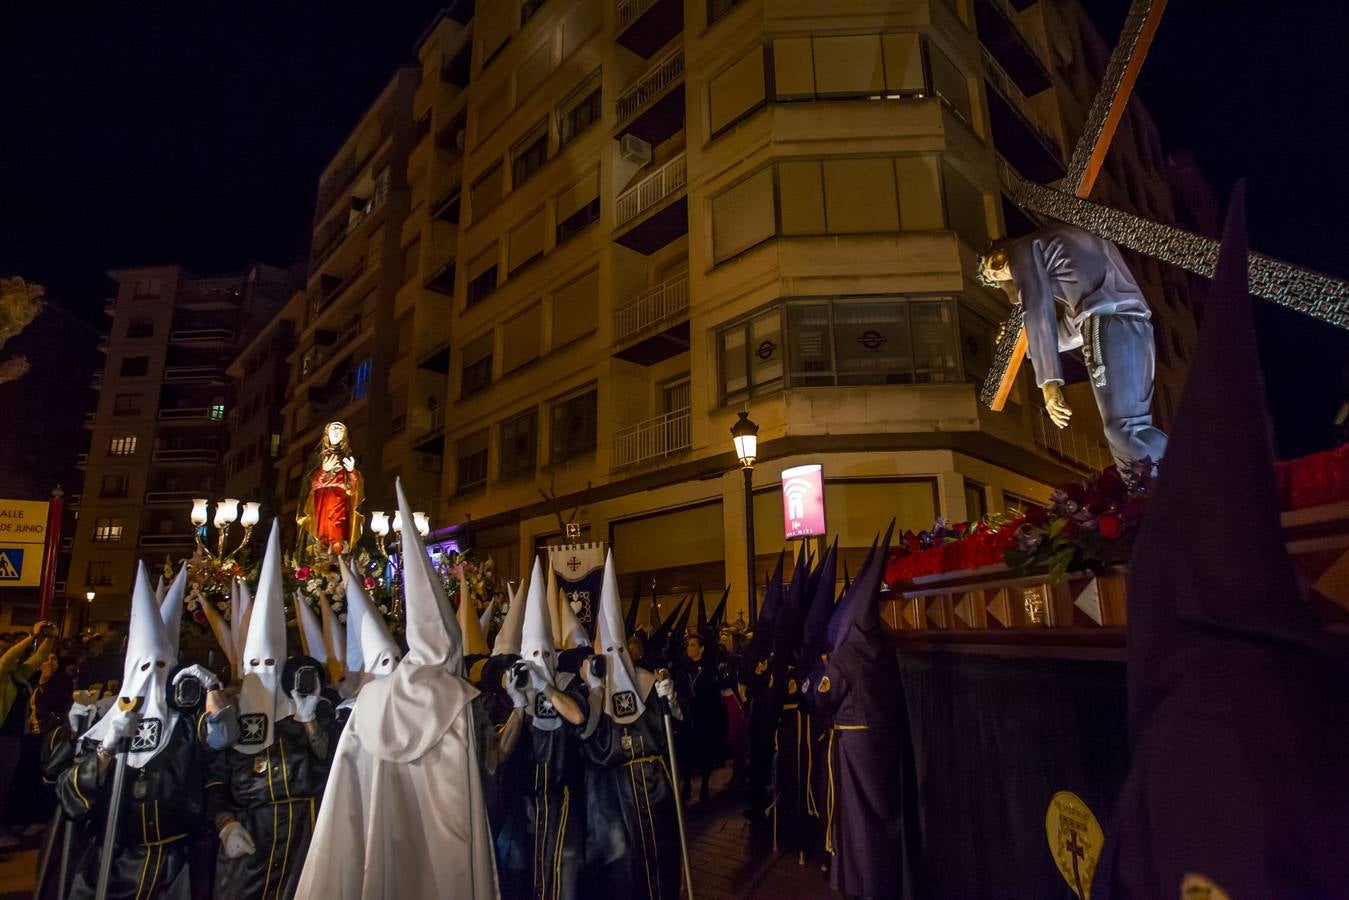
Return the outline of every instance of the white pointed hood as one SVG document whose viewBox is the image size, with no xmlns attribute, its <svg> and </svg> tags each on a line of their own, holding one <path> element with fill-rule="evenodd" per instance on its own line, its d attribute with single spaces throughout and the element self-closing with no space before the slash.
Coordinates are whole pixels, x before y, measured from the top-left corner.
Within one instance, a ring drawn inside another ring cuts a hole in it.
<svg viewBox="0 0 1349 900">
<path fill-rule="evenodd" d="M 645 711 L 644 699 L 652 681 L 649 674 L 638 668 L 628 653 L 612 551 L 607 554 L 600 598 L 598 637 L 601 651 L 605 659 L 604 698 L 604 713 L 620 724 L 628 724 L 639 718 Z M 646 678 L 639 677 L 639 673 L 646 674 Z"/>
<path fill-rule="evenodd" d="M 293 597 L 296 610 L 297 624 L 303 652 L 325 666 L 328 664 L 329 658 L 322 625 L 317 614 L 309 607 L 304 598 L 301 590 L 297 589 Z"/>
<path fill-rule="evenodd" d="M 479 618 L 479 626 L 490 653 L 494 642 L 489 638 L 490 632 L 490 626 L 493 619 L 500 604 L 500 598 L 494 595 L 487 607 Z"/>
<path fill-rule="evenodd" d="M 439 742 L 478 692 L 464 679 L 462 646 L 458 626 L 415 526 L 412 512 L 399 481 L 396 488 L 402 521 L 409 524 L 402 531 L 402 557 L 408 653 L 390 676 L 366 683 L 357 698 L 349 725 L 354 728 L 362 747 L 379 759 L 404 764 L 421 758 Z"/>
<path fill-rule="evenodd" d="M 525 604 L 525 598 L 529 583 L 528 579 L 510 593 L 508 609 L 493 645 L 493 655 L 519 655 L 521 650 Z"/>
<path fill-rule="evenodd" d="M 294 714 L 293 704 L 281 685 L 282 673 L 287 657 L 284 600 L 280 566 L 279 523 L 273 521 L 259 575 L 258 593 L 251 607 L 240 667 L 242 675 L 239 699 L 240 735 L 235 748 L 241 752 L 254 755 L 272 745 L 275 722 Z"/>
<path fill-rule="evenodd" d="M 209 626 L 229 665 L 231 673 L 237 673 L 238 667 L 233 632 L 230 623 L 226 622 L 211 600 L 203 598 L 200 606 Z M 237 586 L 231 582 L 231 593 L 237 597 Z"/>
<path fill-rule="evenodd" d="M 159 597 L 161 618 L 164 625 L 166 638 L 170 641 L 175 661 L 178 655 L 181 631 L 181 623 L 184 607 L 188 571 L 185 562 L 164 593 Z"/>
<path fill-rule="evenodd" d="M 154 599 L 157 604 L 162 604 L 165 598 L 168 589 L 168 585 L 162 572 L 159 573 L 154 592 Z"/>
<path fill-rule="evenodd" d="M 550 612 L 549 595 L 545 591 L 542 567 L 536 556 L 531 573 L 528 595 L 524 603 L 523 628 L 520 654 L 527 665 L 551 684 L 557 685 L 557 658 Z M 561 726 L 561 719 L 546 697 L 535 691 L 531 682 L 525 691 L 532 723 L 538 729 L 549 731 Z"/>
<path fill-rule="evenodd" d="M 321 628 L 327 660 L 325 661 L 332 684 L 338 684 L 344 679 L 346 671 L 346 639 L 343 627 L 326 594 L 321 593 L 319 597 Z M 339 556 L 339 565 L 343 564 Z"/>
<path fill-rule="evenodd" d="M 179 714 L 169 706 L 167 692 L 170 675 L 177 662 L 176 641 L 170 640 L 145 567 L 140 563 L 133 591 L 124 669 L 118 695 L 123 698 L 142 698 L 139 725 L 131 740 L 127 760 L 130 767 L 141 768 L 157 756 L 169 742 Z M 110 716 L 106 714 L 82 736 L 87 739 L 102 741 L 108 732 Z"/>
<path fill-rule="evenodd" d="M 242 678 L 242 663 L 244 656 L 244 644 L 247 636 L 253 603 L 251 591 L 246 580 L 240 578 L 231 581 L 232 595 L 231 628 L 234 645 L 234 653 L 235 665 L 231 675 L 236 682 Z"/>
<path fill-rule="evenodd" d="M 341 562 L 346 577 L 347 621 L 345 630 L 347 670 L 347 688 L 354 693 L 369 679 L 389 675 L 398 664 L 401 654 L 400 648 L 389 632 L 381 616 L 359 579 L 347 571 L 345 562 Z"/>
<path fill-rule="evenodd" d="M 461 567 L 459 578 L 459 596 L 456 617 L 464 644 L 464 656 L 486 656 L 489 651 L 479 618 L 469 594 L 467 584 L 463 577 Z"/>
</svg>

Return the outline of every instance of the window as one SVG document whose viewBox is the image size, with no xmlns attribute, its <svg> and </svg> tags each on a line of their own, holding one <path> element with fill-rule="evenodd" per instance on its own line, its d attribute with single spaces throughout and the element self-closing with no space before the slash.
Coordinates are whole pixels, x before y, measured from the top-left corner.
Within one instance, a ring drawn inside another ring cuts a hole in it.
<svg viewBox="0 0 1349 900">
<path fill-rule="evenodd" d="M 137 437 L 133 435 L 127 436 L 114 436 L 109 440 L 108 456 L 128 456 L 134 454 L 137 446 Z"/>
<path fill-rule="evenodd" d="M 121 362 L 120 369 L 120 375 L 124 377 L 134 377 L 145 376 L 148 372 L 149 356 L 136 356 L 134 357 L 124 357 Z"/>
<path fill-rule="evenodd" d="M 128 323 L 125 334 L 126 338 L 141 338 L 153 336 L 154 330 L 154 319 L 147 317 L 137 317 L 131 319 Z"/>
<path fill-rule="evenodd" d="M 122 518 L 100 518 L 96 520 L 92 538 L 94 542 L 116 542 L 122 539 L 124 525 Z"/>
<path fill-rule="evenodd" d="M 475 141 L 479 144 L 494 131 L 512 110 L 510 99 L 510 80 L 504 80 L 489 94 L 485 95 L 477 110 L 477 126 Z"/>
<path fill-rule="evenodd" d="M 420 267 L 420 235 L 403 248 L 403 283 L 405 284 L 418 274 Z"/>
<path fill-rule="evenodd" d="M 787 304 L 787 340 L 790 352 L 788 383 L 793 387 L 852 385 L 943 383 L 959 380 L 959 361 L 956 348 L 955 303 L 948 299 L 852 298 Z"/>
<path fill-rule="evenodd" d="M 546 121 L 537 124 L 511 151 L 511 171 L 513 187 L 518 187 L 543 166 L 548 161 L 548 130 Z"/>
<path fill-rule="evenodd" d="M 709 82 L 709 110 L 711 133 L 714 137 L 728 127 L 761 107 L 765 101 L 765 82 L 764 49 L 761 44 Z"/>
<path fill-rule="evenodd" d="M 590 224 L 598 221 L 600 212 L 599 189 L 599 175 L 597 167 L 560 195 L 557 201 L 556 243 L 560 245 L 578 234 Z"/>
<path fill-rule="evenodd" d="M 960 349 L 965 379 L 977 383 L 982 383 L 990 367 L 994 354 L 995 326 L 988 320 L 976 313 L 968 305 L 962 305 L 959 312 L 960 324 Z"/>
<path fill-rule="evenodd" d="M 602 24 L 603 14 L 598 0 L 583 0 L 581 7 L 563 24 L 562 47 L 562 55 L 564 59 L 571 56 L 592 35 L 599 31 Z"/>
<path fill-rule="evenodd" d="M 602 110 L 601 76 L 597 70 L 586 83 L 559 106 L 557 114 L 559 141 L 559 148 L 568 144 L 601 118 Z"/>
<path fill-rule="evenodd" d="M 583 393 L 551 402 L 551 451 L 550 458 L 553 463 L 565 462 L 595 449 L 597 442 L 597 392 L 593 388 Z"/>
<path fill-rule="evenodd" d="M 773 172 L 771 168 L 764 168 L 722 192 L 712 199 L 713 240 L 713 254 L 715 262 L 723 262 L 772 236 L 775 231 L 773 192 Z"/>
<path fill-rule="evenodd" d="M 988 243 L 987 218 L 983 193 L 943 160 L 942 166 L 947 222 L 971 248 L 982 250 Z"/>
<path fill-rule="evenodd" d="M 544 4 L 545 0 L 523 0 L 521 7 L 521 26 L 523 27 Z"/>
<path fill-rule="evenodd" d="M 140 413 L 141 409 L 141 394 L 132 394 L 120 393 L 115 396 L 113 412 L 114 415 L 135 415 Z"/>
<path fill-rule="evenodd" d="M 499 473 L 502 478 L 517 474 L 534 472 L 537 456 L 537 409 L 530 409 L 529 411 L 502 422 L 500 426 L 500 444 Z"/>
<path fill-rule="evenodd" d="M 471 307 L 483 300 L 497 288 L 498 262 L 498 248 L 494 244 L 472 261 L 469 268 L 467 290 L 467 305 Z"/>
<path fill-rule="evenodd" d="M 731 10 L 740 0 L 706 0 L 707 18 L 707 23 L 709 26 L 715 22 Z"/>
<path fill-rule="evenodd" d="M 357 364 L 353 374 L 351 399 L 355 400 L 367 395 L 372 369 L 372 359 L 368 357 Z"/>
<path fill-rule="evenodd" d="M 480 70 L 485 70 L 507 44 L 511 38 L 512 22 L 511 8 L 506 4 L 497 4 L 495 16 L 480 16 L 477 23 L 481 39 L 479 56 L 482 60 Z"/>
<path fill-rule="evenodd" d="M 929 43 L 929 63 L 932 75 L 932 86 L 934 93 L 947 103 L 951 109 L 967 122 L 973 121 L 968 78 L 950 59 L 943 51 Z"/>
<path fill-rule="evenodd" d="M 552 307 L 552 337 L 551 346 L 554 350 L 595 330 L 598 324 L 599 292 L 599 278 L 597 269 L 591 271 L 558 290 L 553 296 Z"/>
<path fill-rule="evenodd" d="M 158 279 L 139 279 L 134 282 L 132 294 L 132 299 L 147 299 L 156 298 L 161 295 L 161 281 Z"/>
<path fill-rule="evenodd" d="M 502 196 L 502 170 L 501 163 L 497 162 L 473 183 L 470 193 L 473 221 L 478 222 L 500 203 Z"/>
<path fill-rule="evenodd" d="M 720 333 L 718 342 L 721 392 L 723 405 L 745 398 L 778 390 L 782 387 L 783 371 L 781 341 L 780 314 L 777 308 L 725 329 Z"/>
<path fill-rule="evenodd" d="M 457 491 L 463 492 L 486 484 L 488 464 L 488 431 L 484 429 L 459 441 L 457 445 Z"/>
<path fill-rule="evenodd" d="M 927 92 L 920 39 L 915 32 L 782 38 L 774 40 L 772 46 L 775 91 L 778 101 L 833 99 L 854 97 L 869 98 L 920 95 Z"/>
<path fill-rule="evenodd" d="M 225 414 L 225 404 L 219 400 L 215 400 L 209 408 L 209 416 L 212 421 L 222 421 Z"/>
<path fill-rule="evenodd" d="M 510 233 L 508 240 L 508 269 L 513 273 L 528 263 L 543 256 L 547 222 L 545 209 L 540 207 L 526 221 Z"/>
<path fill-rule="evenodd" d="M 88 563 L 86 574 L 86 585 L 91 586 L 107 586 L 113 583 L 111 562 L 106 561 L 92 561 Z"/>
<path fill-rule="evenodd" d="M 493 368 L 494 335 L 491 331 L 468 344 L 464 349 L 460 393 L 461 398 L 465 398 L 484 389 L 491 383 Z"/>
<path fill-rule="evenodd" d="M 552 71 L 552 56 L 553 40 L 548 40 L 518 66 L 516 76 L 516 91 L 517 105 L 533 94 L 545 83 Z"/>
<path fill-rule="evenodd" d="M 966 521 L 973 523 L 979 523 L 988 514 L 986 488 L 982 485 L 965 477 L 964 482 L 964 491 L 966 506 Z"/>
<path fill-rule="evenodd" d="M 100 498 L 126 498 L 128 489 L 129 477 L 125 475 L 106 475 L 101 479 L 99 494 Z"/>
<path fill-rule="evenodd" d="M 892 232 L 899 230 L 897 195 L 892 160 L 883 157 L 854 159 L 827 159 L 822 163 L 825 198 L 825 214 L 829 234 Z"/>
<path fill-rule="evenodd" d="M 542 319 L 542 304 L 537 304 L 506 323 L 502 329 L 502 373 L 509 373 L 535 359 L 539 356 Z"/>
</svg>

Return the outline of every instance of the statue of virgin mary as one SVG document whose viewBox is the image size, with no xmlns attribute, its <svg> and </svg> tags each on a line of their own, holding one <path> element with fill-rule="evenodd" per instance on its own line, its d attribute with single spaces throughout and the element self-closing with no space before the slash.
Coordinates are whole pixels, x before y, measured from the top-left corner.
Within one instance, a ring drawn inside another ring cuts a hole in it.
<svg viewBox="0 0 1349 900">
<path fill-rule="evenodd" d="M 324 428 L 315 464 L 305 480 L 298 524 L 302 534 L 301 547 L 311 546 L 320 555 L 337 555 L 350 552 L 361 534 L 364 518 L 359 510 L 363 495 L 363 479 L 355 463 L 346 426 L 340 422 L 330 422 Z"/>
</svg>

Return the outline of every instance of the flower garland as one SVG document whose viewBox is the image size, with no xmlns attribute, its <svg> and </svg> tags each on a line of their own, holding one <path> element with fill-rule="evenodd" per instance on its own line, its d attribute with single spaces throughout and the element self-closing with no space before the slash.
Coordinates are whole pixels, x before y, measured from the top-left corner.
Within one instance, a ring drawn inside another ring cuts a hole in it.
<svg viewBox="0 0 1349 900">
<path fill-rule="evenodd" d="M 335 559 L 318 558 L 308 554 L 298 554 L 287 558 L 287 564 L 283 571 L 283 584 L 286 597 L 293 598 L 297 593 L 317 615 L 321 609 L 321 598 L 326 598 L 332 611 L 344 626 L 347 618 L 346 590 L 342 578 L 341 569 Z M 387 573 L 388 564 L 385 560 L 373 556 L 362 547 L 345 559 L 353 576 L 360 579 L 375 608 L 383 618 L 392 633 L 400 633 L 404 624 L 393 617 L 393 595 Z"/>
<path fill-rule="evenodd" d="M 248 547 L 222 560 L 198 548 L 186 561 L 188 573 L 184 602 L 185 615 L 182 620 L 180 631 L 198 639 L 212 636 L 207 616 L 201 607 L 209 602 L 227 624 L 232 619 L 232 610 L 230 584 L 236 579 L 256 580 L 257 566 L 253 561 Z M 166 583 L 176 577 L 176 566 L 166 556 L 163 571 Z"/>
</svg>

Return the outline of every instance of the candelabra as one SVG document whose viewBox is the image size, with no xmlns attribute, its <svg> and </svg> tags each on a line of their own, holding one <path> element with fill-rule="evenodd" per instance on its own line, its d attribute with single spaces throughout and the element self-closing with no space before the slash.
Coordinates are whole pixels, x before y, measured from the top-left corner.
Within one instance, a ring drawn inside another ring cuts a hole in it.
<svg viewBox="0 0 1349 900">
<path fill-rule="evenodd" d="M 377 510 L 371 512 L 368 528 L 375 537 L 377 549 L 381 557 L 387 561 L 390 555 L 386 546 L 386 539 L 391 529 L 396 536 L 401 536 L 403 525 L 401 511 L 395 511 L 391 519 L 386 512 Z M 392 614 L 396 620 L 403 615 L 403 598 L 400 584 L 393 585 L 392 596 Z M 430 530 L 428 516 L 423 512 L 416 510 L 413 514 L 414 526 L 419 534 L 424 538 L 428 535 Z M 401 574 L 397 580 L 401 582 Z"/>
<path fill-rule="evenodd" d="M 194 535 L 197 547 L 201 555 L 211 558 L 218 564 L 233 559 L 248 543 L 259 520 L 260 502 L 244 501 L 241 514 L 239 500 L 232 498 L 223 499 L 216 502 L 213 523 L 217 531 L 216 548 L 213 554 L 206 545 L 206 540 L 209 502 L 207 498 L 195 498 L 192 502 L 191 520 L 194 527 Z M 225 550 L 230 529 L 236 521 L 244 528 L 243 536 L 235 547 L 227 554 Z"/>
</svg>

